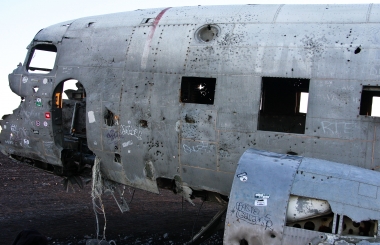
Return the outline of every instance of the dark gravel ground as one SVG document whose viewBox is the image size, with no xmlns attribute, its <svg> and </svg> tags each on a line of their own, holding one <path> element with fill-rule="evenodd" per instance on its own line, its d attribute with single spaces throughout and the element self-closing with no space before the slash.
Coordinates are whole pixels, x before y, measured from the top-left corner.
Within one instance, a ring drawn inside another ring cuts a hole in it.
<svg viewBox="0 0 380 245">
<path fill-rule="evenodd" d="M 46 173 L 10 159 L 0 153 L 0 244 L 11 244 L 19 232 L 25 229 L 35 229 L 47 237 L 50 244 L 61 245 L 85 244 L 87 239 L 96 238 L 96 218 L 92 207 L 91 190 L 91 184 L 86 185 L 83 190 L 76 186 L 74 191 L 66 192 L 61 182 L 62 178 Z M 113 240 L 117 245 L 128 244 L 182 244 L 190 239 L 193 232 L 195 233 L 210 220 L 219 209 L 218 204 L 208 203 L 201 203 L 200 199 L 195 200 L 195 207 L 186 202 L 182 203 L 182 198 L 169 191 L 164 190 L 158 195 L 136 189 L 130 208 L 130 212 L 121 213 L 112 196 L 106 194 L 102 197 L 105 208 L 106 218 L 106 241 Z M 202 244 L 222 244 L 223 233 L 218 233 Z M 104 217 L 99 215 L 101 222 L 101 235 L 103 232 Z M 126 199 L 133 197 L 127 192 Z"/>
</svg>

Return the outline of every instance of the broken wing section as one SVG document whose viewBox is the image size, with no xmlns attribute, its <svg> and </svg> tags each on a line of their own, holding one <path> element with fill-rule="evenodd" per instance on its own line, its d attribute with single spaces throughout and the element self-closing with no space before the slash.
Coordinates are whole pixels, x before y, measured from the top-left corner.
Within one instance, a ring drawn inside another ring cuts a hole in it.
<svg viewBox="0 0 380 245">
<path fill-rule="evenodd" d="M 380 198 L 377 193 L 380 187 L 380 173 L 373 171 L 339 163 L 310 158 L 280 154 L 264 151 L 248 149 L 240 159 L 234 179 L 226 218 L 224 244 L 241 244 L 245 242 L 249 244 L 342 244 L 348 243 L 353 244 L 378 244 L 378 222 L 380 218 Z"/>
</svg>

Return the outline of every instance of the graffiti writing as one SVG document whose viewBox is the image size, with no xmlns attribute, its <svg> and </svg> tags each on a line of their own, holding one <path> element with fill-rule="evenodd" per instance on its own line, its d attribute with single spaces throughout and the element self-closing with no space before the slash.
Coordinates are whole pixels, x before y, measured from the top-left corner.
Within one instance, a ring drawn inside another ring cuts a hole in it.
<svg viewBox="0 0 380 245">
<path fill-rule="evenodd" d="M 118 139 L 125 138 L 122 136 L 126 135 L 135 136 L 138 140 L 142 140 L 142 131 L 141 131 L 137 128 L 132 126 L 130 121 L 128 121 L 128 125 L 120 125 L 120 130 L 111 130 L 107 133 L 106 137 L 110 140 L 113 141 Z"/>
<path fill-rule="evenodd" d="M 112 141 L 114 141 L 114 140 L 119 138 L 120 136 L 119 132 L 115 130 L 111 130 L 107 133 L 106 137 Z"/>
<path fill-rule="evenodd" d="M 236 217 L 241 220 L 243 220 L 253 225 L 259 225 L 265 228 L 265 230 L 273 230 L 272 225 L 273 227 L 273 222 L 271 221 L 270 216 L 269 214 L 261 215 L 260 214 L 260 210 L 257 208 L 248 204 L 247 204 L 241 202 L 237 202 L 236 205 Z"/>
<path fill-rule="evenodd" d="M 138 140 L 142 140 L 142 132 L 137 128 L 132 126 L 130 121 L 128 121 L 128 125 L 119 125 L 121 126 L 120 135 L 128 135 L 135 136 Z"/>
<path fill-rule="evenodd" d="M 28 134 L 27 130 L 24 128 L 18 128 L 18 126 L 13 124 L 12 126 L 11 124 L 11 130 L 10 137 L 8 142 L 13 142 L 12 145 L 29 146 L 29 140 L 25 139 L 26 137 L 27 139 Z"/>
<path fill-rule="evenodd" d="M 133 141 L 130 140 L 130 141 L 122 143 L 123 148 L 124 147 L 127 147 L 131 145 L 133 145 Z"/>
<path fill-rule="evenodd" d="M 183 148 L 185 152 L 189 154 L 193 152 L 197 152 L 212 153 L 215 151 L 215 146 L 213 145 L 209 145 L 209 143 L 205 142 L 202 141 L 200 144 L 193 146 L 192 147 L 185 144 L 183 144 Z"/>
<path fill-rule="evenodd" d="M 335 134 L 343 133 L 347 134 L 348 133 L 352 133 L 357 127 L 357 123 L 339 122 L 335 122 L 323 121 L 321 122 L 322 128 L 324 133 L 331 134 Z"/>
</svg>

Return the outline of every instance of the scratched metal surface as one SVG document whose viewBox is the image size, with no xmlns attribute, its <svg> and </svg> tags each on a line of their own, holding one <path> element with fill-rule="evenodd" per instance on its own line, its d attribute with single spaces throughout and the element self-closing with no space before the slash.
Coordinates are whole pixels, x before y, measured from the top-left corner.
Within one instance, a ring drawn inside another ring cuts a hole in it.
<svg viewBox="0 0 380 245">
<path fill-rule="evenodd" d="M 380 37 L 377 25 L 380 15 L 380 6 L 368 4 L 364 5 L 276 5 L 206 6 L 145 10 L 90 17 L 65 22 L 44 29 L 36 35 L 34 45 L 43 40 L 57 45 L 58 53 L 55 68 L 48 74 L 29 74 L 23 64 L 9 76 L 11 90 L 26 99 L 13 115 L 2 119 L 1 149 L 8 153 L 25 156 L 60 165 L 62 148 L 57 144 L 62 136 L 52 118 L 46 127 L 36 127 L 36 121 L 44 122 L 44 112 L 51 110 L 52 91 L 60 83 L 68 79 L 77 79 L 83 84 L 87 94 L 87 139 L 90 149 L 101 158 L 105 174 L 116 181 L 156 192 L 154 179 L 158 177 L 172 178 L 177 174 L 193 188 L 210 190 L 228 195 L 239 157 L 250 147 L 281 153 L 294 152 L 300 155 L 369 168 L 379 168 L 380 152 L 375 150 L 379 145 L 379 119 L 358 115 L 362 84 L 378 86 L 380 47 Z M 308 113 L 304 134 L 257 131 L 262 76 L 277 77 L 310 78 Z M 181 76 L 213 77 L 217 79 L 214 105 L 183 104 L 179 101 Z M 198 41 L 196 31 L 208 24 L 216 25 L 220 31 L 215 40 L 208 42 Z M 104 122 L 104 114 L 108 110 L 119 116 L 118 124 L 107 126 Z M 36 109 L 35 98 L 41 98 L 43 106 Z M 115 154 L 121 155 L 121 163 L 114 162 Z M 41 87 L 37 93 L 32 92 L 37 83 Z M 186 122 L 186 115 L 195 119 Z M 362 50 L 355 55 L 358 46 Z"/>
<path fill-rule="evenodd" d="M 247 149 L 240 159 L 232 187 L 226 216 L 225 227 L 224 244 L 239 244 L 243 238 L 250 244 L 264 245 L 265 244 L 282 244 L 286 219 L 285 214 L 287 209 L 289 196 L 293 183 L 294 176 L 302 159 L 301 157 L 291 156 L 278 154 L 271 152 L 267 152 L 251 149 Z M 263 195 L 260 197 L 256 196 Z"/>
</svg>

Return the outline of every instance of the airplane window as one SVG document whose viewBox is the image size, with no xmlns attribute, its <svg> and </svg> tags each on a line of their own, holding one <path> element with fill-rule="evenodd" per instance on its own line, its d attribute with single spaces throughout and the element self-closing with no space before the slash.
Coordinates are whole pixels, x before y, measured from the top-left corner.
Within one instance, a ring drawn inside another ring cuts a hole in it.
<svg viewBox="0 0 380 245">
<path fill-rule="evenodd" d="M 360 115 L 370 116 L 375 117 L 380 117 L 380 86 L 363 86 L 363 88 L 361 98 L 360 111 Z"/>
<path fill-rule="evenodd" d="M 204 26 L 203 26 L 196 31 L 196 38 L 201 42 L 207 43 L 212 41 L 218 37 L 220 30 L 218 26 L 209 24 Z"/>
<path fill-rule="evenodd" d="M 258 130 L 269 131 L 305 134 L 305 126 L 309 92 L 310 79 L 288 78 L 262 77 L 262 83 L 261 100 L 259 116 Z"/>
<path fill-rule="evenodd" d="M 214 104 L 214 96 L 215 92 L 216 78 L 193 77 L 182 77 L 181 90 L 181 102 L 184 103 L 207 104 Z"/>
<path fill-rule="evenodd" d="M 45 44 L 41 44 L 34 46 L 30 54 L 27 69 L 29 73 L 38 73 L 47 74 L 53 69 L 55 62 L 57 52 L 57 48 L 53 45 Z"/>
</svg>

